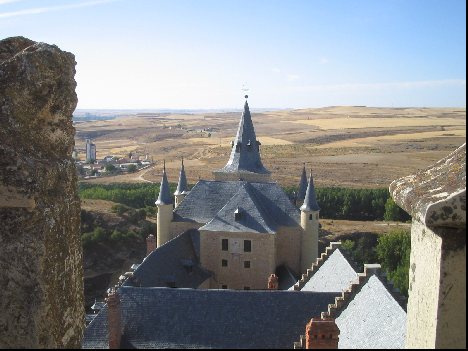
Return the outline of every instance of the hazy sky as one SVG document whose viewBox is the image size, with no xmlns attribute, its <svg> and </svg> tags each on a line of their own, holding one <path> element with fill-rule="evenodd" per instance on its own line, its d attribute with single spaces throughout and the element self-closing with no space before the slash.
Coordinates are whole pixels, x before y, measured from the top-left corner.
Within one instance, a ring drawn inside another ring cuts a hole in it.
<svg viewBox="0 0 468 351">
<path fill-rule="evenodd" d="M 174 0 L 0 0 L 0 38 L 19 35 L 53 44 L 76 55 L 79 108 L 241 108 L 243 103 L 243 86 L 248 86 L 251 107 L 315 107 L 335 105 L 402 106 L 443 106 L 464 107 L 466 103 L 466 0 Z"/>
</svg>

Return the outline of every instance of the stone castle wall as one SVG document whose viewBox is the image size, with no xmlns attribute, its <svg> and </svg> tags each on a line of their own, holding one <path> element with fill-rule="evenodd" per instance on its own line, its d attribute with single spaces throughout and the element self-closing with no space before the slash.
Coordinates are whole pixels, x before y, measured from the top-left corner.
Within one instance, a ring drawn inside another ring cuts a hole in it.
<svg viewBox="0 0 468 351">
<path fill-rule="evenodd" d="M 53 46 L 19 37 L 0 40 L 0 276 L 0 348 L 68 348 L 80 346 L 84 327 L 82 252 L 80 233 L 80 202 L 77 191 L 77 181 L 74 163 L 71 157 L 74 144 L 74 129 L 72 123 L 72 113 L 77 105 L 74 56 Z"/>
</svg>

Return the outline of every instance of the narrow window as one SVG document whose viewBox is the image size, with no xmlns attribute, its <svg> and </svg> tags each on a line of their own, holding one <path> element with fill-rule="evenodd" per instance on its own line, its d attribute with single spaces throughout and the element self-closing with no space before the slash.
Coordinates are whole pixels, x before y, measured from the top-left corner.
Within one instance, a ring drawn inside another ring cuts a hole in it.
<svg viewBox="0 0 468 351">
<path fill-rule="evenodd" d="M 311 213 L 309 216 L 309 220 L 313 220 L 313 216 Z"/>
<path fill-rule="evenodd" d="M 250 268 L 251 264 L 250 266 L 250 261 L 244 261 L 244 268 Z"/>
<path fill-rule="evenodd" d="M 245 285 L 244 290 L 250 290 L 250 287 L 246 286 Z"/>
<path fill-rule="evenodd" d="M 228 251 L 228 239 L 222 239 L 222 251 Z"/>
<path fill-rule="evenodd" d="M 222 285 L 222 289 L 227 289 L 228 288 L 227 285 Z"/>
<path fill-rule="evenodd" d="M 244 240 L 244 252 L 251 252 L 251 240 Z"/>
<path fill-rule="evenodd" d="M 228 261 L 226 259 L 222 259 L 222 267 L 227 267 L 228 265 Z"/>
</svg>

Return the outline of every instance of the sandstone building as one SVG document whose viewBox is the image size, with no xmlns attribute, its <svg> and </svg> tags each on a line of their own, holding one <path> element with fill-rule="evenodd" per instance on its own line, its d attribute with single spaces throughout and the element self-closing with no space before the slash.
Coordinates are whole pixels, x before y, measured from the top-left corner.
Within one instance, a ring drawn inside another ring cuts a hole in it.
<svg viewBox="0 0 468 351">
<path fill-rule="evenodd" d="M 260 153 L 260 143 L 256 136 L 248 104 L 246 100 L 228 163 L 221 169 L 213 172 L 215 180 L 200 180 L 189 192 L 183 165 L 180 173 L 179 182 L 175 195 L 175 209 L 169 189 L 166 173 L 164 168 L 159 196 L 156 202 L 158 208 L 157 227 L 157 246 L 160 247 L 188 229 L 199 229 L 200 265 L 213 274 L 203 285 L 206 288 L 253 289 L 263 289 L 265 285 L 265 277 L 280 270 L 296 276 L 307 269 L 318 257 L 319 208 L 316 200 L 313 180 L 311 174 L 308 183 L 305 177 L 305 169 L 301 183 L 303 205 L 297 209 L 278 184 L 271 181 L 271 174 L 262 164 Z"/>
</svg>

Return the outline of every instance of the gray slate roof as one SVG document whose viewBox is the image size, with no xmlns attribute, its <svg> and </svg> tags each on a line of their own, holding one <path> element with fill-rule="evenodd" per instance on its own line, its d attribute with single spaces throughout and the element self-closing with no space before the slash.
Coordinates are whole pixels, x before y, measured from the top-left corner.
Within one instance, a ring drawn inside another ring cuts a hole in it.
<svg viewBox="0 0 468 351">
<path fill-rule="evenodd" d="M 339 349 L 345 349 L 349 348 L 358 349 L 381 349 L 404 348 L 406 336 L 406 313 L 390 293 L 385 286 L 376 275 L 372 275 L 360 291 L 336 319 L 336 323 L 340 330 L 339 343 Z"/>
<path fill-rule="evenodd" d="M 275 233 L 278 225 L 265 209 L 255 195 L 255 189 L 248 183 L 243 183 L 237 192 L 215 216 L 213 219 L 199 230 L 238 232 Z"/>
<path fill-rule="evenodd" d="M 155 287 L 166 287 L 171 286 L 185 288 L 196 288 L 212 275 L 200 266 L 199 254 L 200 246 L 200 234 L 196 229 L 191 229 L 181 234 L 158 248 L 145 258 L 134 272 L 133 277 L 128 279 L 123 285 L 128 286 Z"/>
<path fill-rule="evenodd" d="M 178 185 L 174 195 L 177 195 L 186 194 L 188 191 L 187 181 L 184 167 L 183 158 L 180 172 L 179 177 Z"/>
<path fill-rule="evenodd" d="M 255 291 L 209 290 L 156 288 L 140 288 L 124 287 L 119 290 L 121 299 L 123 335 L 121 347 L 132 348 L 291 348 L 299 335 L 304 333 L 306 324 L 312 317 L 320 315 L 321 311 L 326 310 L 329 303 L 333 303 L 336 293 L 309 293 L 285 291 Z M 82 344 L 83 348 L 107 348 L 107 305 L 87 327 Z"/>
<path fill-rule="evenodd" d="M 259 149 L 260 142 L 258 142 L 256 136 L 248 104 L 246 100 L 244 107 L 244 111 L 241 117 L 236 137 L 233 143 L 231 154 L 228 163 L 221 169 L 216 172 L 236 173 L 239 171 L 244 171 L 262 174 L 271 174 L 262 164 Z"/>
<path fill-rule="evenodd" d="M 242 181 L 211 181 L 201 180 L 194 186 L 181 204 L 174 210 L 174 220 L 179 221 L 193 221 L 199 223 L 205 224 L 209 222 L 230 202 L 230 206 L 238 201 L 238 208 L 243 206 L 242 200 L 246 197 L 254 198 L 261 208 L 257 211 L 256 217 L 252 219 L 260 223 L 266 219 L 261 214 L 268 214 L 269 219 L 265 220 L 268 226 L 274 226 L 270 219 L 273 218 L 277 226 L 296 226 L 300 225 L 300 212 L 291 202 L 280 186 L 275 183 L 248 183 L 248 190 L 232 199 L 247 183 Z M 231 226 L 226 225 L 226 230 Z"/>
<path fill-rule="evenodd" d="M 306 172 L 305 165 L 304 166 L 302 172 L 298 190 L 297 199 L 300 200 L 304 200 L 306 193 L 308 185 Z"/>
<path fill-rule="evenodd" d="M 304 200 L 304 202 L 300 209 L 306 211 L 319 211 L 320 209 L 316 200 L 315 189 L 313 181 L 312 171 L 311 171 L 309 179 L 309 181 L 306 193 Z"/>
<path fill-rule="evenodd" d="M 157 205 L 165 205 L 172 204 L 172 197 L 170 193 L 170 189 L 166 174 L 165 165 L 164 165 L 162 178 L 160 188 L 159 195 L 157 201 L 154 203 Z"/>
<path fill-rule="evenodd" d="M 276 268 L 275 273 L 278 277 L 279 282 L 279 286 L 278 289 L 281 290 L 287 290 L 294 286 L 294 285 L 297 281 L 298 280 L 294 273 L 285 265 L 281 265 Z"/>
<path fill-rule="evenodd" d="M 358 275 L 357 273 L 342 253 L 339 248 L 333 252 L 318 270 L 303 287 L 300 291 L 331 292 L 341 292 L 346 289 L 357 279 Z"/>
</svg>

